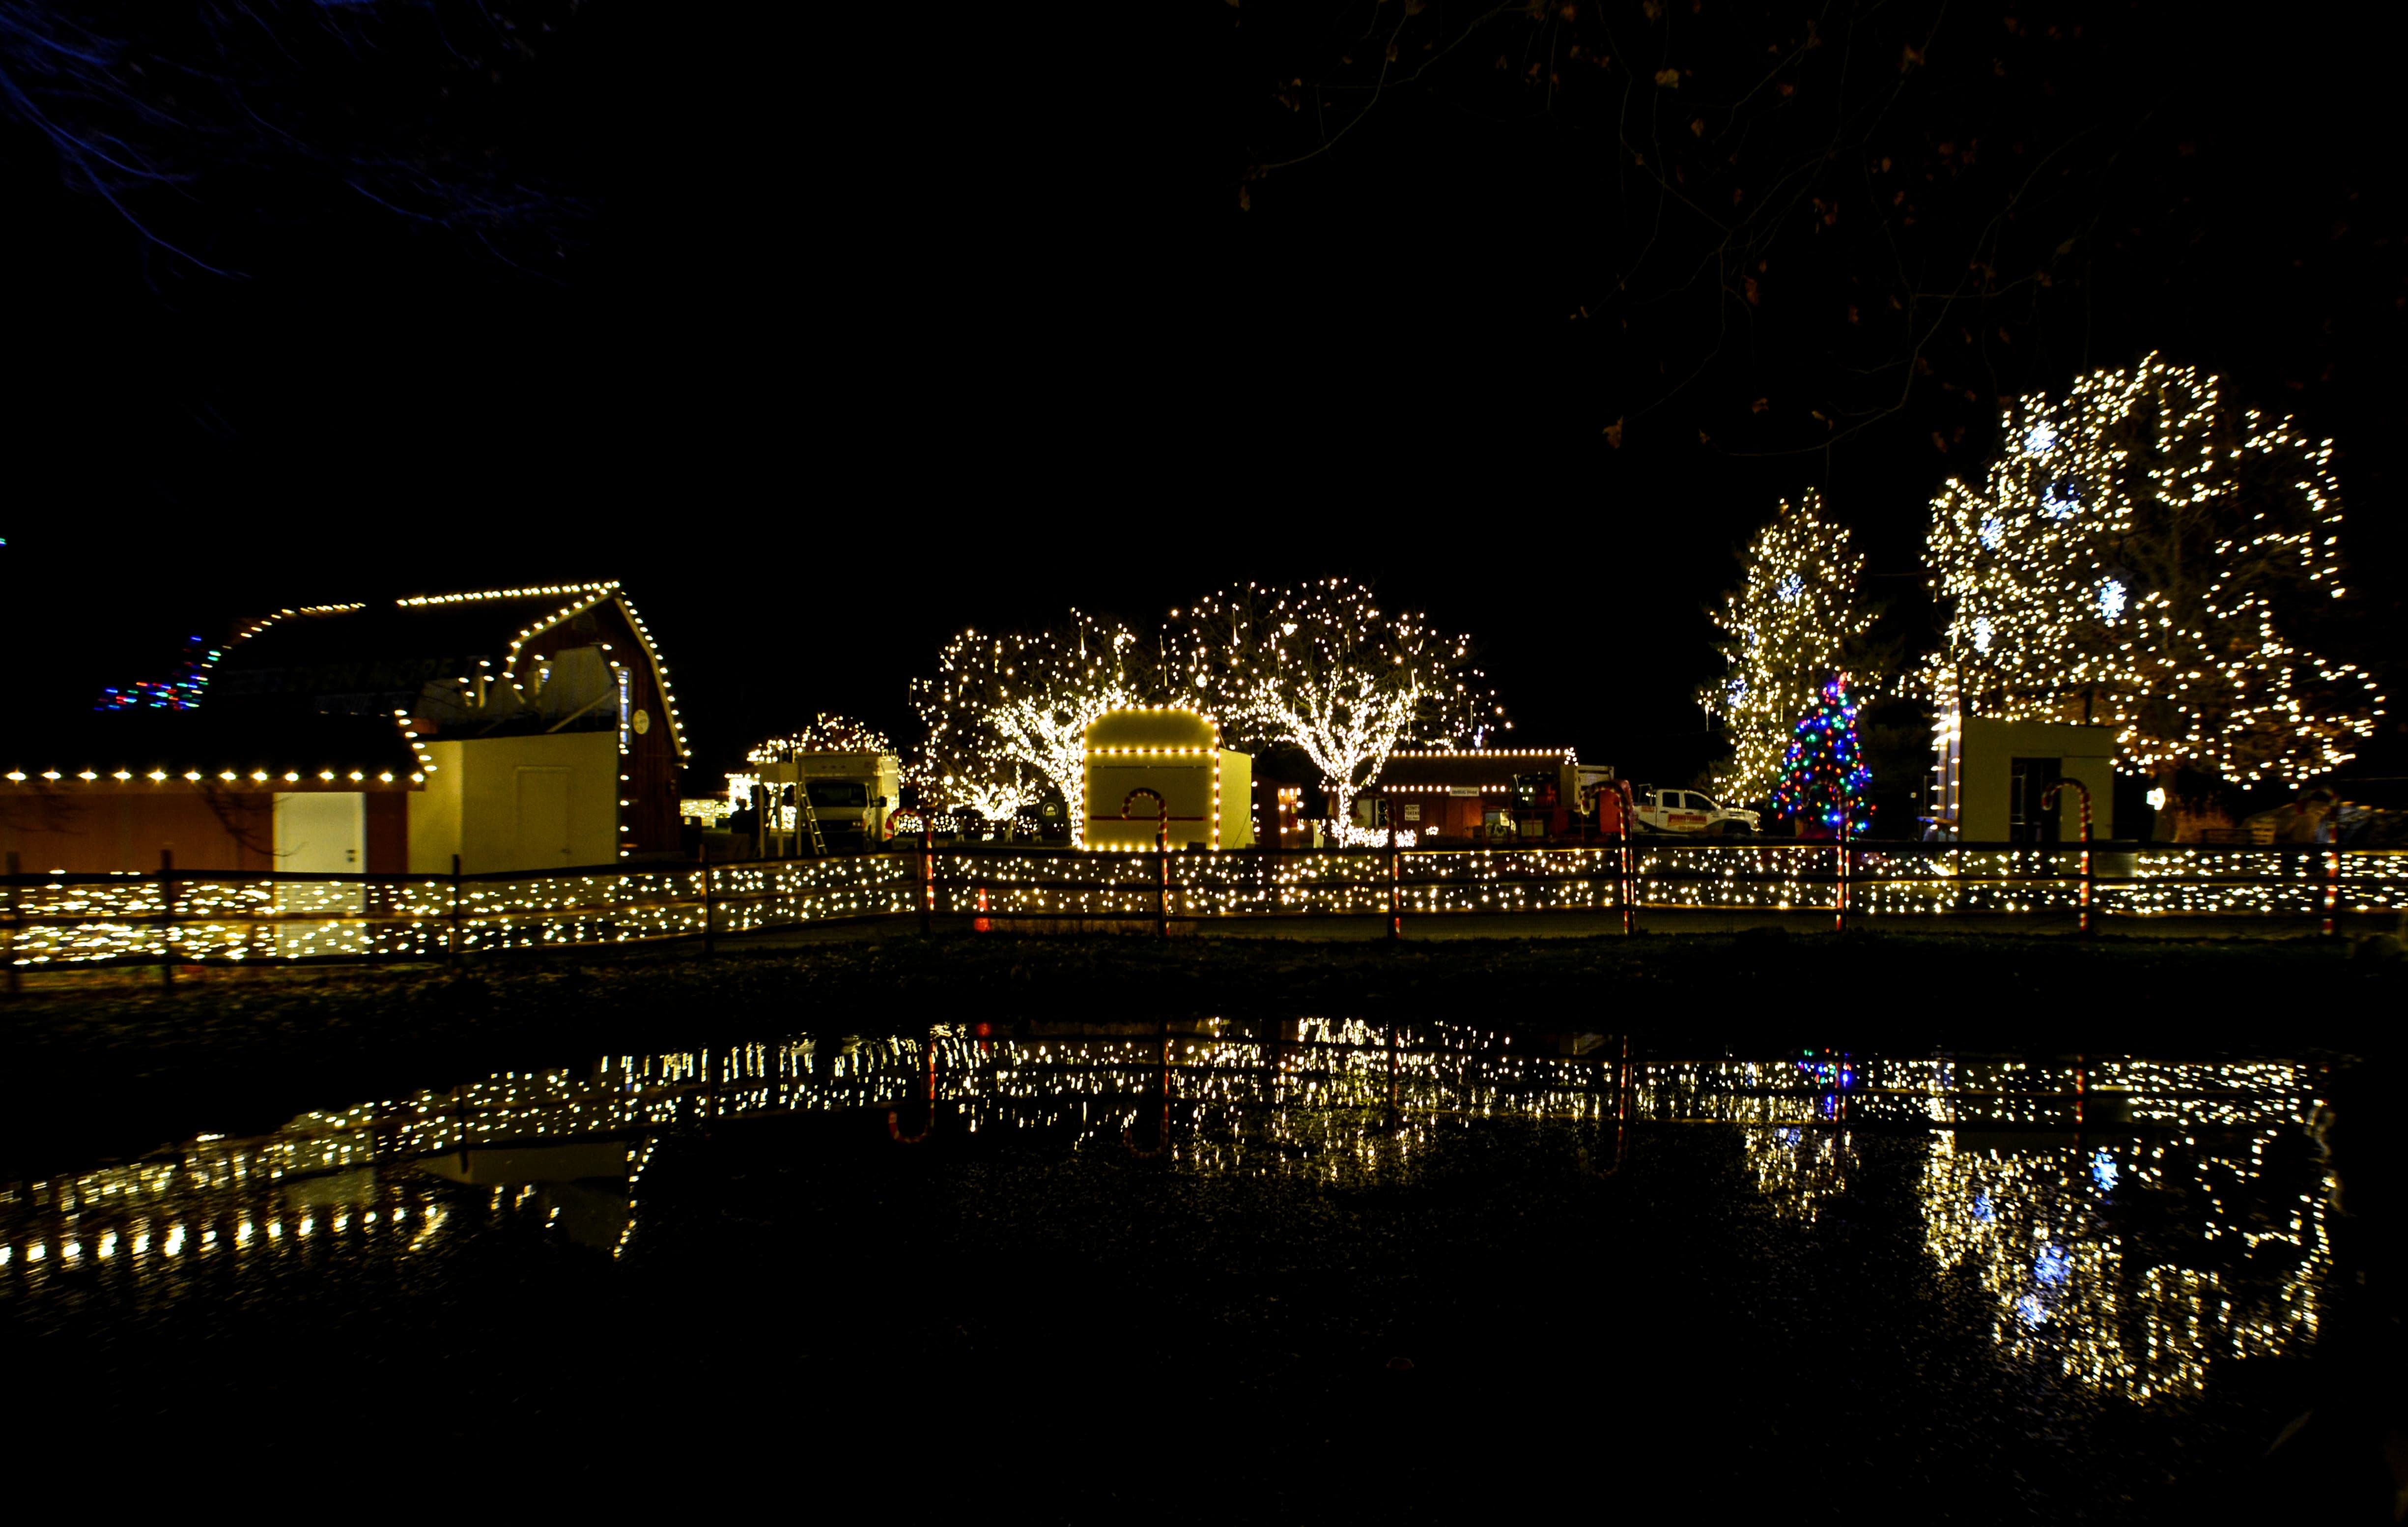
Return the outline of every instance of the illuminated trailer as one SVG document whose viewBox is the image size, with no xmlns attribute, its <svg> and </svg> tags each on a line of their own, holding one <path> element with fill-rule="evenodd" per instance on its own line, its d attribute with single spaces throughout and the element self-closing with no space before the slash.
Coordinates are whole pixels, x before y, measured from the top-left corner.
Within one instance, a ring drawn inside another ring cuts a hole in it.
<svg viewBox="0 0 2408 1527">
<path fill-rule="evenodd" d="M 854 852 L 880 847 L 885 840 L 887 819 L 898 803 L 900 762 L 895 754 L 867 752 L 807 752 L 750 765 L 748 774 L 730 776 L 732 791 L 754 791 L 762 827 L 762 853 L 765 857 L 805 857 L 826 852 Z"/>
</svg>

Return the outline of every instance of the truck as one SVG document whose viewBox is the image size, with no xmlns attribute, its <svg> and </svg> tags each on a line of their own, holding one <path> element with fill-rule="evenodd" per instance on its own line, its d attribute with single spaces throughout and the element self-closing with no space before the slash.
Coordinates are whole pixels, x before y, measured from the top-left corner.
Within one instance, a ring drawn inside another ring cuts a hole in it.
<svg viewBox="0 0 2408 1527">
<path fill-rule="evenodd" d="M 1690 789 L 1659 788 L 1648 784 L 1634 788 L 1635 820 L 1640 830 L 1709 837 L 1752 836 L 1759 830 L 1760 813 L 1720 804 L 1702 792 Z"/>
</svg>

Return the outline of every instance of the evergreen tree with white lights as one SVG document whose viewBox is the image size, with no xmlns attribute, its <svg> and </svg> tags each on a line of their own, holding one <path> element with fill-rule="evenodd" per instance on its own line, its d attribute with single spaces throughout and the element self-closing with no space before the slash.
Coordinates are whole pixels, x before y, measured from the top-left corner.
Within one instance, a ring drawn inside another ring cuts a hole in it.
<svg viewBox="0 0 2408 1527">
<path fill-rule="evenodd" d="M 2152 357 L 2132 369 L 2086 375 L 2062 401 L 2039 395 L 2015 401 L 2002 416 L 2003 450 L 1979 486 L 1952 480 L 1935 499 L 1927 552 L 1934 590 L 1950 609 L 1944 639 L 1919 676 L 1940 709 L 2015 719 L 2094 722 L 2115 727 L 2120 763 L 2138 773 L 2186 768 L 2237 781 L 2303 780 L 2344 763 L 2382 713 L 2382 698 L 2363 670 L 2320 657 L 2303 645 L 2308 627 L 2329 620 L 2344 591 L 2338 546 L 2341 510 L 2329 440 L 2311 440 L 2291 423 L 2232 404 L 2219 379 Z"/>
<path fill-rule="evenodd" d="M 1870 826 L 1864 795 L 1871 776 L 1863 757 L 1856 728 L 1856 707 L 1848 693 L 1846 674 L 1828 677 L 1813 707 L 1796 724 L 1789 745 L 1781 760 L 1771 800 L 1775 816 L 1801 824 L 1801 836 L 1840 837 L 1844 823 L 1847 836 L 1864 835 Z"/>
<path fill-rule="evenodd" d="M 1714 794 L 1725 800 L 1762 800 L 1777 782 L 1797 716 L 1817 703 L 1829 674 L 1845 668 L 1862 672 L 1869 655 L 1863 643 L 1877 612 L 1862 593 L 1863 556 L 1851 546 L 1847 529 L 1827 517 L 1820 495 L 1810 488 L 1795 505 L 1782 500 L 1772 520 L 1749 544 L 1744 584 L 1727 594 L 1713 618 L 1727 635 L 1715 644 L 1724 658 L 1724 675 L 1698 691 L 1699 703 L 1724 728 L 1734 754 L 1713 771 Z"/>
</svg>

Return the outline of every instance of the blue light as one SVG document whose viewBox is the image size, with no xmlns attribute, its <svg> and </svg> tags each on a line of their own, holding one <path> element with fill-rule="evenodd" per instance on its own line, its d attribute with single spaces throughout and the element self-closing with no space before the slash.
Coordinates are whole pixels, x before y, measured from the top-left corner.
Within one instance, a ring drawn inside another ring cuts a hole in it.
<svg viewBox="0 0 2408 1527">
<path fill-rule="evenodd" d="M 2045 1322 L 2048 1318 L 2048 1312 L 2037 1296 L 2028 1294 L 2018 1301 L 2016 1307 L 2017 1314 L 2028 1326 L 2036 1327 Z"/>
<path fill-rule="evenodd" d="M 1994 1216 L 1990 1199 L 1986 1191 L 1977 1192 L 1973 1206 L 1973 1215 L 1978 1223 L 1990 1223 Z"/>
<path fill-rule="evenodd" d="M 2066 1282 L 2071 1273 L 2071 1259 L 2061 1246 L 2051 1245 L 2044 1247 L 2035 1260 L 2034 1274 L 2036 1281 L 2045 1286 L 2060 1286 Z"/>
<path fill-rule="evenodd" d="M 2103 1192 L 2113 1191 L 2120 1178 L 2119 1170 L 2111 1155 L 2103 1149 L 2097 1152 L 2092 1162 L 2091 1174 L 2098 1188 Z"/>
</svg>

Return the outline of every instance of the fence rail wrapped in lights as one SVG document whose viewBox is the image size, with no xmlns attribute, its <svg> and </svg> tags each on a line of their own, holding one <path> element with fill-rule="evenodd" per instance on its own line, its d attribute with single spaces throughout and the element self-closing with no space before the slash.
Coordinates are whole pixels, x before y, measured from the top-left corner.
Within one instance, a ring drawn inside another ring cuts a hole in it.
<svg viewBox="0 0 2408 1527">
<path fill-rule="evenodd" d="M 1638 912 L 1828 912 L 1843 895 L 1850 917 L 1908 919 L 1956 916 L 2071 920 L 2081 907 L 2081 846 L 1795 843 L 1688 843 L 1641 842 L 1626 878 L 1617 844 L 1426 850 L 1058 851 L 990 845 L 929 849 L 901 849 L 817 859 L 633 865 L 476 876 L 324 875 L 167 870 L 157 873 L 22 874 L 7 878 L 6 933 L 11 970 L 111 962 L 260 963 L 297 960 L 415 960 L 530 949 L 637 945 L 704 935 L 742 935 L 809 924 L 918 914 L 924 885 L 932 914 L 1010 923 L 1153 920 L 1168 868 L 1169 919 L 1482 915 Z M 2092 909 L 2104 918 L 2250 917 L 2286 931 L 2331 909 L 2344 916 L 2408 911 L 2408 852 L 2362 849 L 2095 844 Z"/>
</svg>

